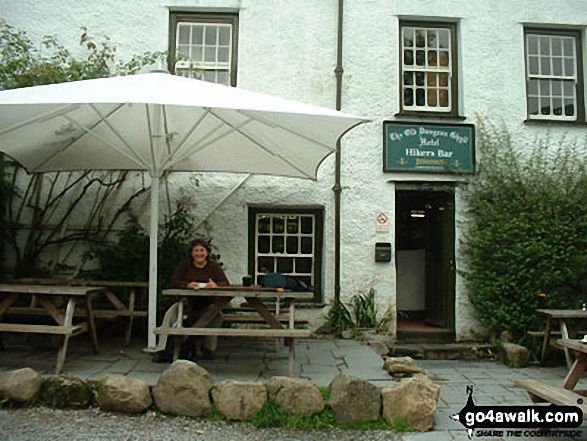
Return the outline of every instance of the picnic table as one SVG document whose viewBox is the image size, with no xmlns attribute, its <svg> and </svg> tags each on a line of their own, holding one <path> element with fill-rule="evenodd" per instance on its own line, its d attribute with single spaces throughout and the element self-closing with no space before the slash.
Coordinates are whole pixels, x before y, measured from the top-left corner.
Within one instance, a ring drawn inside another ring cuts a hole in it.
<svg viewBox="0 0 587 441">
<path fill-rule="evenodd" d="M 301 300 L 313 300 L 313 292 L 294 292 L 278 288 L 268 288 L 256 286 L 229 285 L 215 288 L 187 289 L 168 289 L 163 291 L 163 295 L 176 297 L 175 305 L 166 313 L 161 326 L 155 329 L 155 333 L 161 336 L 158 348 L 163 349 L 168 336 L 183 338 L 190 336 L 218 336 L 241 337 L 270 338 L 284 338 L 289 345 L 289 376 L 294 376 L 295 346 L 295 338 L 310 338 L 311 332 L 307 329 L 295 329 L 295 302 Z M 207 327 L 215 316 L 227 308 L 231 300 L 236 297 L 244 297 L 252 308 L 251 312 L 261 318 L 261 322 L 266 325 L 262 328 L 223 328 Z M 198 319 L 192 327 L 183 327 L 182 320 L 176 319 L 184 316 L 184 305 L 190 297 L 211 296 L 215 298 L 214 303 L 202 317 Z M 276 301 L 278 306 L 280 301 L 284 301 L 288 312 L 288 318 L 285 327 L 279 315 L 279 307 L 273 311 L 266 306 L 265 301 Z M 174 360 L 178 358 L 180 344 L 175 344 Z"/>
<path fill-rule="evenodd" d="M 553 333 L 553 322 L 558 322 L 560 326 L 561 339 L 571 339 L 577 336 L 578 329 L 584 329 L 587 318 L 587 310 L 582 310 L 578 309 L 574 310 L 544 309 L 537 309 L 536 312 L 541 315 L 547 317 L 546 327 L 545 329 L 540 361 L 543 365 L 550 344 L 550 340 Z M 571 355 L 567 347 L 563 347 L 568 368 L 571 368 L 573 363 Z M 576 321 L 575 326 L 571 326 L 572 321 Z"/>
<path fill-rule="evenodd" d="M 582 411 L 585 419 L 587 416 L 587 403 L 585 399 L 587 391 L 574 389 L 582 377 L 587 367 L 587 344 L 578 339 L 560 339 L 557 344 L 568 350 L 572 350 L 575 354 L 575 360 L 571 366 L 563 382 L 562 386 L 558 386 L 539 380 L 528 379 L 520 380 L 516 380 L 516 385 L 527 390 L 534 402 L 549 402 L 556 405 L 573 406 L 579 407 Z"/>
<path fill-rule="evenodd" d="M 149 282 L 119 281 L 85 280 L 79 279 L 59 279 L 37 278 L 21 278 L 15 280 L 16 283 L 25 284 L 59 285 L 76 286 L 92 286 L 105 288 L 103 293 L 110 304 L 109 308 L 103 309 L 94 309 L 94 318 L 101 319 L 123 318 L 128 319 L 128 323 L 125 333 L 125 344 L 129 345 L 131 340 L 134 318 L 138 318 L 147 317 L 148 313 L 144 306 Z M 123 288 L 127 290 L 129 294 L 127 303 L 114 292 L 113 288 Z M 13 311 L 16 314 L 30 314 L 35 312 L 30 309 L 20 308 Z"/>
<path fill-rule="evenodd" d="M 59 375 L 63 369 L 70 337 L 89 331 L 91 333 L 93 352 L 98 354 L 99 346 L 94 319 L 91 298 L 93 294 L 103 291 L 103 287 L 89 286 L 50 285 L 31 284 L 0 284 L 0 332 L 42 333 L 62 335 L 63 337 L 57 357 L 55 372 Z M 25 296 L 32 296 L 43 308 L 45 315 L 53 319 L 57 324 L 47 325 L 35 323 L 26 323 L 24 319 L 15 323 L 6 323 L 2 322 L 4 315 L 18 299 Z M 74 324 L 73 321 L 77 299 L 83 299 L 86 315 L 86 321 Z M 59 296 L 63 298 L 64 312 L 60 309 L 57 302 Z"/>
</svg>

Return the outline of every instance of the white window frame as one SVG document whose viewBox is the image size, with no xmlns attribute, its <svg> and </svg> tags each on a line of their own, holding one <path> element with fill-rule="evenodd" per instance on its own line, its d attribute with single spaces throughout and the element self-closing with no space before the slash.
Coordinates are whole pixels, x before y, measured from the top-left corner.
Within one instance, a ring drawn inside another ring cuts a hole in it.
<svg viewBox="0 0 587 441">
<path fill-rule="evenodd" d="M 456 104 L 457 83 L 454 79 L 456 67 L 455 47 L 455 25 L 449 24 L 430 24 L 407 22 L 400 25 L 400 51 L 401 63 L 400 67 L 401 107 L 401 112 L 429 112 L 454 115 L 457 113 Z M 426 35 L 423 45 L 419 45 L 416 37 L 418 33 Z M 406 98 L 412 90 L 411 104 Z M 429 39 L 428 35 L 437 35 L 436 40 Z M 437 41 L 442 33 L 444 37 L 441 42 Z M 419 103 L 423 97 L 424 103 Z"/>
<path fill-rule="evenodd" d="M 580 99 L 582 87 L 581 83 L 580 42 L 578 33 L 570 32 L 555 32 L 548 30 L 528 29 L 525 34 L 526 84 L 527 115 L 529 120 L 578 121 L 583 111 L 583 104 Z M 567 111 L 569 105 L 572 105 L 572 112 Z"/>
<path fill-rule="evenodd" d="M 236 66 L 237 48 L 238 16 L 234 14 L 180 13 L 176 13 L 171 15 L 171 51 L 175 54 L 177 59 L 170 68 L 177 75 L 228 85 L 236 86 Z"/>
</svg>

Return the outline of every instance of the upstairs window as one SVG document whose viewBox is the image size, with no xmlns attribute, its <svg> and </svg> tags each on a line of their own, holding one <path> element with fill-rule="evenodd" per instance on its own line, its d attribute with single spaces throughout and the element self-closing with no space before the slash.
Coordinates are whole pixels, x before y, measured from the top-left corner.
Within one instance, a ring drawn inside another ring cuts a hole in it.
<svg viewBox="0 0 587 441">
<path fill-rule="evenodd" d="M 528 118 L 532 120 L 544 120 L 577 121 L 582 113 L 582 102 L 578 97 L 582 96 L 582 88 L 580 71 L 579 42 L 579 37 L 578 33 L 527 30 L 525 36 L 527 82 L 527 98 Z"/>
<path fill-rule="evenodd" d="M 211 82 L 227 85 L 236 86 L 237 23 L 238 19 L 236 15 L 188 14 L 171 14 L 171 50 L 176 54 L 178 59 L 173 66 L 174 73 L 178 75 L 200 79 Z"/>
<path fill-rule="evenodd" d="M 432 112 L 450 114 L 456 114 L 456 96 L 455 41 L 455 30 L 454 25 L 437 25 L 431 26 L 414 23 L 402 23 L 401 28 L 401 82 L 402 112 Z"/>
</svg>

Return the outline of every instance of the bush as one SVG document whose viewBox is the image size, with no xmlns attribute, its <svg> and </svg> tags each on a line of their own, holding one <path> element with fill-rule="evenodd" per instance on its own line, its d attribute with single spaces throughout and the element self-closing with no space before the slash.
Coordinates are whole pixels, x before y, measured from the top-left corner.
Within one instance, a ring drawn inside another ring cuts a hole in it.
<svg viewBox="0 0 587 441">
<path fill-rule="evenodd" d="M 585 160 L 574 145 L 565 141 L 553 142 L 547 139 L 526 150 L 514 145 L 506 129 L 480 125 L 478 132 L 478 147 L 480 159 L 477 175 L 472 178 L 462 194 L 467 208 L 463 245 L 467 268 L 463 272 L 471 301 L 478 312 L 481 323 L 493 332 L 512 331 L 519 341 L 527 331 L 542 329 L 545 321 L 534 312 L 537 307 L 578 309 L 586 298 L 587 262 L 587 177 Z"/>
</svg>

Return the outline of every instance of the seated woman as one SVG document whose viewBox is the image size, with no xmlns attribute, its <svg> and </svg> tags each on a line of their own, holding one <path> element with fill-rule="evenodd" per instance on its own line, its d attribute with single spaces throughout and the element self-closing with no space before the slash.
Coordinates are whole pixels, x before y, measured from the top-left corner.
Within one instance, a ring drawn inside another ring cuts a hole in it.
<svg viewBox="0 0 587 441">
<path fill-rule="evenodd" d="M 190 260 L 180 262 L 171 278 L 171 287 L 180 289 L 209 288 L 230 284 L 221 266 L 210 259 L 211 249 L 209 243 L 202 239 L 197 239 L 192 242 L 190 249 Z M 214 301 L 214 297 L 208 296 L 204 297 L 190 297 L 186 311 L 188 317 L 184 321 L 184 326 L 192 326 L 210 308 Z M 207 336 L 201 339 L 201 359 L 211 359 L 217 348 L 217 336 Z M 185 359 L 198 358 L 197 349 L 197 341 L 195 337 L 189 337 L 182 345 L 179 357 Z M 154 362 L 167 362 L 172 360 L 173 348 L 168 344 L 163 354 L 159 353 Z M 220 327 L 222 323 L 222 315 L 218 314 L 210 323 L 210 327 Z"/>
</svg>

